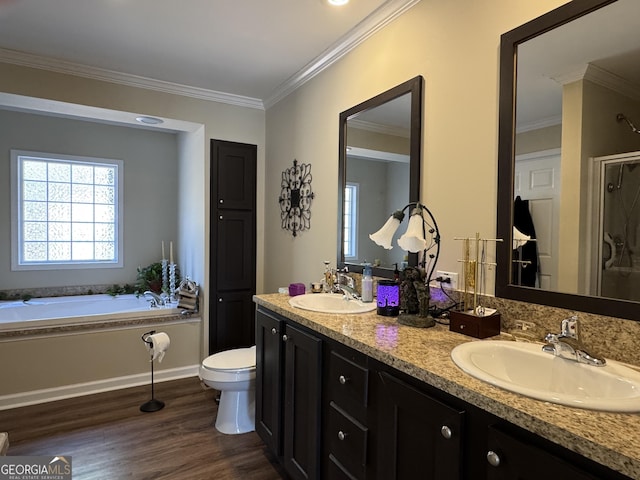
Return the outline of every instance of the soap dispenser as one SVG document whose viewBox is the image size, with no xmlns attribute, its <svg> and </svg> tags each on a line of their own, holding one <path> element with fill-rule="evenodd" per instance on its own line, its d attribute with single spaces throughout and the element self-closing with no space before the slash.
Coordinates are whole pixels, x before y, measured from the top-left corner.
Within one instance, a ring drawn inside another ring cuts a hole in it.
<svg viewBox="0 0 640 480">
<path fill-rule="evenodd" d="M 362 302 L 373 302 L 373 282 L 371 266 L 369 263 L 365 263 L 362 280 Z"/>
</svg>

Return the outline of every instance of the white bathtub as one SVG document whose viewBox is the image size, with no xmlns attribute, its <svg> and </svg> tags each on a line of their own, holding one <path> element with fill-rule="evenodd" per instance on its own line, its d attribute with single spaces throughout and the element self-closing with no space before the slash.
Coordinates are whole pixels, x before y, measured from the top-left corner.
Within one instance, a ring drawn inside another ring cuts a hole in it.
<svg viewBox="0 0 640 480">
<path fill-rule="evenodd" d="M 149 303 L 143 296 L 129 295 L 119 295 L 115 297 L 105 294 L 93 295 L 41 298 L 35 298 L 25 302 L 20 300 L 0 302 L 0 331 L 27 329 L 44 326 L 73 325 L 88 323 L 96 323 L 150 317 L 158 317 L 178 314 L 182 311 L 177 308 L 151 308 Z"/>
</svg>

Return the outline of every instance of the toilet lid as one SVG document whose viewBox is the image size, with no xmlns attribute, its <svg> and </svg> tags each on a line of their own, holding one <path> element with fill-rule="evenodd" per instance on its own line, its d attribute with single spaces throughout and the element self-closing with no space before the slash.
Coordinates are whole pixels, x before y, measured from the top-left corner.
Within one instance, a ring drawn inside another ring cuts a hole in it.
<svg viewBox="0 0 640 480">
<path fill-rule="evenodd" d="M 235 370 L 253 368 L 256 364 L 256 355 L 255 346 L 248 348 L 243 348 L 224 351 L 212 355 L 204 359 L 203 366 L 208 369 L 217 370 Z"/>
</svg>

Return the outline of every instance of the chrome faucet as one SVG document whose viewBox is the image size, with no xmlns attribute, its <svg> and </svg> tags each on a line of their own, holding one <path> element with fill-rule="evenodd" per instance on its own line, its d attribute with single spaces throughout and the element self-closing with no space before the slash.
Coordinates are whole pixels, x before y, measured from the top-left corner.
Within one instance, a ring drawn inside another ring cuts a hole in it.
<svg viewBox="0 0 640 480">
<path fill-rule="evenodd" d="M 165 300 L 159 295 L 151 291 L 145 291 L 143 294 L 146 299 L 150 302 L 150 307 L 153 308 L 157 308 L 161 306 L 165 306 Z"/>
<path fill-rule="evenodd" d="M 604 358 L 592 352 L 588 352 L 583 344 L 579 339 L 578 332 L 578 319 L 576 315 L 562 320 L 561 327 L 561 334 L 556 334 L 550 333 L 546 335 L 545 340 L 548 343 L 542 347 L 543 351 L 554 355 L 563 358 L 594 366 L 603 366 L 607 363 Z"/>
<path fill-rule="evenodd" d="M 355 282 L 353 278 L 343 272 L 338 272 L 334 286 L 334 291 L 337 293 L 343 293 L 345 299 L 350 300 L 351 298 L 360 299 L 360 296 L 357 292 L 355 288 Z"/>
</svg>

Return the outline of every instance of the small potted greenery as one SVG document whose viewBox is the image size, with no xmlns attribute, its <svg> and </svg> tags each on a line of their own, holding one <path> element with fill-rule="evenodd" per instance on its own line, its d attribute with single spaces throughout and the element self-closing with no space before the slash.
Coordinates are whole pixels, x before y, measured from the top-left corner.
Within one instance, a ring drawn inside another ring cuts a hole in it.
<svg viewBox="0 0 640 480">
<path fill-rule="evenodd" d="M 137 278 L 136 289 L 139 294 L 149 290 L 160 295 L 162 293 L 163 281 L 162 262 L 156 262 L 144 267 L 138 267 L 137 272 Z M 176 284 L 179 284 L 180 276 L 178 268 L 176 266 Z"/>
</svg>

